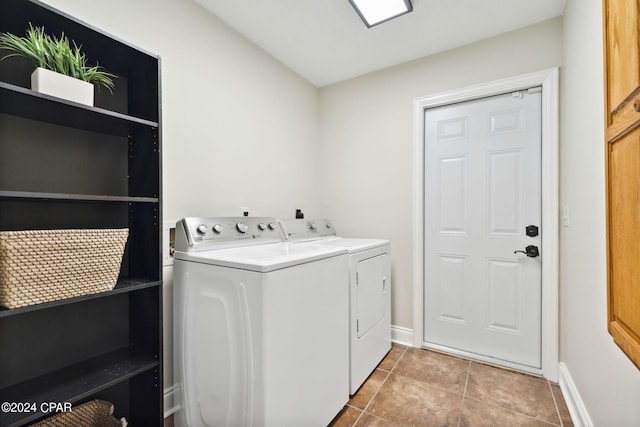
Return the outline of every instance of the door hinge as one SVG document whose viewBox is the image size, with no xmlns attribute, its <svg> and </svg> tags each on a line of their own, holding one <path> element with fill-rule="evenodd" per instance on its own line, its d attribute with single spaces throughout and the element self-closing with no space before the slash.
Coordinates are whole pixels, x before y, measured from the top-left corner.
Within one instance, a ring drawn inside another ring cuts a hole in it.
<svg viewBox="0 0 640 427">
<path fill-rule="evenodd" d="M 543 87 L 540 86 L 536 87 L 530 88 L 525 91 L 516 91 L 511 93 L 512 98 L 519 99 L 523 99 L 525 94 L 531 94 L 540 93 L 542 92 L 542 88 Z"/>
</svg>

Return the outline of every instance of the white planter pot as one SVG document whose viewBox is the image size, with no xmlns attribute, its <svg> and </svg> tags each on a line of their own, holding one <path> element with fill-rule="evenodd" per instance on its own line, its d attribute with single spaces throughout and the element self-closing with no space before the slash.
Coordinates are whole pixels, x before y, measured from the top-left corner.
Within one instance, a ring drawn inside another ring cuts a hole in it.
<svg viewBox="0 0 640 427">
<path fill-rule="evenodd" d="M 31 75 L 31 89 L 41 93 L 61 98 L 86 105 L 93 106 L 94 98 L 94 88 L 93 84 L 77 79 L 46 69 L 38 67 Z"/>
</svg>

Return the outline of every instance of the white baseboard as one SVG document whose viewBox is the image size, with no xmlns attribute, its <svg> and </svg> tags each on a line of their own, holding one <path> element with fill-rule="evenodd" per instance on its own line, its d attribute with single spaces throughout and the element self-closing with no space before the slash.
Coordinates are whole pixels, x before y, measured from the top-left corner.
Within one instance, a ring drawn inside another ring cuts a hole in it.
<svg viewBox="0 0 640 427">
<path fill-rule="evenodd" d="M 176 405 L 176 401 L 175 396 L 177 395 L 178 387 L 177 385 L 173 385 L 164 389 L 164 418 L 166 418 L 174 413 L 179 409 Z"/>
<path fill-rule="evenodd" d="M 562 361 L 559 365 L 559 384 L 561 389 L 574 424 L 577 427 L 593 427 L 594 425 L 590 417 L 582 399 L 567 367 Z"/>
<path fill-rule="evenodd" d="M 414 331 L 411 329 L 394 325 L 391 326 L 392 336 L 392 342 L 403 345 L 414 347 Z"/>
</svg>

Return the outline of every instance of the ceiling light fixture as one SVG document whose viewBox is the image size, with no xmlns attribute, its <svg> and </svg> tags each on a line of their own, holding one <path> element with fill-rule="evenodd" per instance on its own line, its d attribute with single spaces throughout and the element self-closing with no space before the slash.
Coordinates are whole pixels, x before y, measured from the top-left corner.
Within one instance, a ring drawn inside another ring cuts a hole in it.
<svg viewBox="0 0 640 427">
<path fill-rule="evenodd" d="M 367 27 L 369 28 L 394 18 L 410 12 L 413 10 L 411 0 L 348 0 L 352 5 Z"/>
</svg>

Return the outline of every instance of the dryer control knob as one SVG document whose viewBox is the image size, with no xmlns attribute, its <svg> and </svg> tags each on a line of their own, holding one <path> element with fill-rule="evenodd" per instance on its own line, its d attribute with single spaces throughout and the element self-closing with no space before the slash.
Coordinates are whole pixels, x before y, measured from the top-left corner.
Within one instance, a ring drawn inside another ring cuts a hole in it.
<svg viewBox="0 0 640 427">
<path fill-rule="evenodd" d="M 212 230 L 217 234 L 221 233 L 223 229 L 222 225 L 220 224 L 216 224 L 212 226 Z"/>
<path fill-rule="evenodd" d="M 273 222 L 268 224 L 268 228 L 271 230 L 275 230 L 277 226 L 275 222 L 274 224 Z"/>
<path fill-rule="evenodd" d="M 236 225 L 236 227 L 237 231 L 241 233 L 245 233 L 247 232 L 249 227 L 244 223 L 242 222 L 238 222 Z"/>
<path fill-rule="evenodd" d="M 258 229 L 262 231 L 264 231 L 267 227 L 267 225 L 263 223 L 259 223 L 258 225 Z"/>
<path fill-rule="evenodd" d="M 200 224 L 196 229 L 199 234 L 206 234 L 207 230 L 207 226 L 204 224 Z"/>
</svg>

